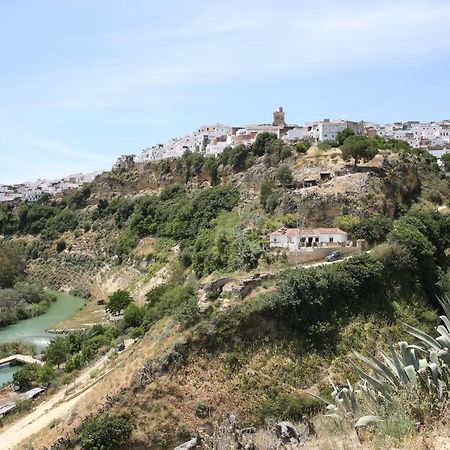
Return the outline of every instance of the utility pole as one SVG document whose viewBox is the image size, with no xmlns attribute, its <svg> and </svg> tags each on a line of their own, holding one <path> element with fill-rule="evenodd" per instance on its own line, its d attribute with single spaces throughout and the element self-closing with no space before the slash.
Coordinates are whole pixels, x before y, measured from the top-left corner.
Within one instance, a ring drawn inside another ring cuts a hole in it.
<svg viewBox="0 0 450 450">
<path fill-rule="evenodd" d="M 235 228 L 237 228 L 238 242 L 238 254 L 239 266 L 239 270 L 242 270 L 243 266 L 243 240 L 244 232 L 241 225 L 240 225 Z"/>
<path fill-rule="evenodd" d="M 300 267 L 300 255 L 301 243 L 301 239 L 300 222 L 301 224 L 300 217 L 300 206 L 301 205 L 297 204 L 297 240 L 296 259 L 296 267 Z"/>
</svg>

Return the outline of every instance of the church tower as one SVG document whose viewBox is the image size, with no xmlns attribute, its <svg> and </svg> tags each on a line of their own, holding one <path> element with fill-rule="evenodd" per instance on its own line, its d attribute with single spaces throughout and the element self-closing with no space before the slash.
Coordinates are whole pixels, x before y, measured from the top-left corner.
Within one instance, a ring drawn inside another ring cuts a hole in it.
<svg viewBox="0 0 450 450">
<path fill-rule="evenodd" d="M 283 127 L 286 125 L 285 118 L 285 114 L 282 107 L 279 107 L 278 111 L 275 111 L 273 114 L 273 125 L 276 126 Z"/>
</svg>

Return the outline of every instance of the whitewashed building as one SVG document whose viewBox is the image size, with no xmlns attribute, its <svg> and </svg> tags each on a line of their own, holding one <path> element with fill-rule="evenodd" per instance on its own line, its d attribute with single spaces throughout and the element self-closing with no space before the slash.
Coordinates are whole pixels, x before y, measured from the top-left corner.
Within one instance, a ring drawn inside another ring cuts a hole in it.
<svg viewBox="0 0 450 450">
<path fill-rule="evenodd" d="M 348 239 L 348 234 L 344 231 L 337 228 L 282 228 L 269 234 L 269 244 L 270 248 L 285 248 L 291 251 L 295 251 L 301 248 L 308 247 L 319 247 L 329 245 L 333 243 L 344 244 Z"/>
</svg>

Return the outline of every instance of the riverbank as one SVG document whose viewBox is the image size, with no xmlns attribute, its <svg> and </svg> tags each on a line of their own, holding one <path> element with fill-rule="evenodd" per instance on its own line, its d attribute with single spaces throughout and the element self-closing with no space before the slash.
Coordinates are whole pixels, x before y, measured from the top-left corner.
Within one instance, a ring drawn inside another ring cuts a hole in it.
<svg viewBox="0 0 450 450">
<path fill-rule="evenodd" d="M 52 331 L 55 332 L 59 330 L 68 330 L 87 329 L 96 324 L 105 325 L 110 324 L 104 305 L 98 305 L 94 299 L 89 301 L 86 301 L 83 307 L 72 315 L 58 322 L 52 327 Z"/>
<path fill-rule="evenodd" d="M 0 329 L 0 342 L 4 343 L 15 342 L 20 342 L 29 344 L 35 347 L 37 353 L 41 353 L 53 337 L 55 336 L 45 331 L 54 327 L 58 322 L 71 316 L 81 309 L 85 303 L 84 299 L 65 293 L 53 291 L 48 291 L 52 294 L 56 296 L 56 301 L 51 304 L 47 312 L 39 316 L 17 322 L 13 324 Z M 11 382 L 13 373 L 21 366 L 14 366 L 0 369 L 0 385 Z"/>
<path fill-rule="evenodd" d="M 36 284 L 22 283 L 18 283 L 11 289 L 0 289 L 0 308 L 2 311 L 0 318 L 0 329 L 7 326 L 45 314 L 51 306 L 51 304 L 57 300 L 55 295 L 51 291 L 45 290 Z"/>
</svg>

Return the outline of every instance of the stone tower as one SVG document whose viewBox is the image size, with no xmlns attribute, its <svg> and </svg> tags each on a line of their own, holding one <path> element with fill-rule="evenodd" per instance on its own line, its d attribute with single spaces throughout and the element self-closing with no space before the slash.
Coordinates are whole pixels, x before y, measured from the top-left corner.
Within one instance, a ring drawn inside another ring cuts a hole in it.
<svg viewBox="0 0 450 450">
<path fill-rule="evenodd" d="M 273 114 L 273 125 L 276 126 L 284 127 L 286 125 L 285 118 L 285 114 L 282 107 L 279 107 L 278 111 L 275 111 Z"/>
</svg>

